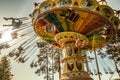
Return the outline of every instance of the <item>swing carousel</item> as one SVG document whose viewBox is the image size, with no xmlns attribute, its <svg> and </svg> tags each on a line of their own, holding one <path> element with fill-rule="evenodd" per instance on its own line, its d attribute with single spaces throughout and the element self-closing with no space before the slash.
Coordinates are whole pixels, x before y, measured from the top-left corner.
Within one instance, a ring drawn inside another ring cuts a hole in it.
<svg viewBox="0 0 120 80">
<path fill-rule="evenodd" d="M 113 9 L 107 5 L 106 1 L 104 0 L 100 1 L 92 0 L 47 0 L 40 3 L 36 3 L 35 5 L 35 9 L 31 15 L 32 19 L 32 23 L 35 31 L 38 37 L 44 41 L 45 41 L 50 44 L 61 49 L 62 49 L 62 61 L 61 59 L 62 67 L 61 80 L 93 80 L 90 76 L 89 72 L 84 70 L 84 52 L 81 51 L 84 50 L 94 50 L 100 48 L 104 46 L 111 41 L 111 39 L 115 36 L 117 29 L 119 25 L 119 21 L 118 17 L 115 16 L 115 13 Z"/>
<path fill-rule="evenodd" d="M 49 80 L 54 80 L 54 74 L 59 73 L 59 79 L 62 80 L 93 80 L 92 76 L 96 75 L 97 76 L 98 74 L 98 79 L 101 80 L 101 76 L 105 74 L 107 74 L 105 75 L 111 74 L 110 79 L 117 72 L 120 78 L 120 74 L 119 66 L 120 62 L 120 30 L 119 26 L 120 22 L 119 17 L 120 11 L 118 10 L 114 10 L 109 6 L 107 4 L 106 0 L 46 0 L 44 1 L 39 3 L 35 3 L 35 8 L 32 14 L 30 14 L 30 18 L 26 17 L 16 18 L 11 17 L 9 18 L 4 17 L 5 22 L 6 21 L 10 20 L 13 22 L 10 24 L 5 24 L 2 26 L 6 29 L 0 30 L 0 40 L 2 40 L 3 34 L 6 32 L 10 31 L 11 39 L 7 41 L 1 41 L 0 44 L 0 52 L 3 53 L 7 51 L 9 51 L 8 56 L 13 58 L 16 62 L 20 63 L 24 63 L 34 55 L 37 55 L 32 61 L 30 65 L 31 68 L 36 68 L 38 69 L 34 72 L 39 76 L 44 74 L 45 75 L 44 79 Z M 31 17 L 32 19 L 32 24 L 31 23 Z M 32 28 L 31 25 L 33 26 Z"/>
</svg>

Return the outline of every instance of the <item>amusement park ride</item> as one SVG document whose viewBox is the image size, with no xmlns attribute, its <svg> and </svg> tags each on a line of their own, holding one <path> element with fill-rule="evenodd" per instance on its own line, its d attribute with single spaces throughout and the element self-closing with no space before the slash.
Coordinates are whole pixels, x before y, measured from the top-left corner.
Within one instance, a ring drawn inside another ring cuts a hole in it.
<svg viewBox="0 0 120 80">
<path fill-rule="evenodd" d="M 103 69 L 102 70 L 107 74 L 114 74 L 114 72 L 109 65 L 106 64 L 105 58 L 109 59 L 110 62 L 114 64 L 115 68 L 114 68 L 120 77 L 119 65 L 120 57 L 120 30 L 119 26 L 120 22 L 119 18 L 120 11 L 118 10 L 114 10 L 109 6 L 107 4 L 106 0 L 51 0 L 47 0 L 40 3 L 35 3 L 35 8 L 33 12 L 30 16 L 32 19 L 32 24 L 26 21 L 30 19 L 25 17 L 21 18 L 3 18 L 6 20 L 12 20 L 12 24 L 10 26 L 13 26 L 12 31 L 13 29 L 12 36 L 13 40 L 1 43 L 0 48 L 1 50 L 7 48 L 13 47 L 17 44 L 18 46 L 13 49 L 13 50 L 9 52 L 8 56 L 13 57 L 15 56 L 15 60 L 19 62 L 23 63 L 31 57 L 38 48 L 39 50 L 39 54 L 37 54 L 37 58 L 34 59 L 30 65 L 32 69 L 34 67 L 40 66 L 40 68 L 34 73 L 38 74 L 42 74 L 40 73 L 47 74 L 45 79 L 50 80 L 50 74 L 47 73 L 52 73 L 52 80 L 54 79 L 54 74 L 55 72 L 59 72 L 60 78 L 60 80 L 93 80 L 90 75 L 98 75 L 99 79 L 100 80 L 101 80 L 101 76 L 102 74 L 101 70 L 99 66 L 101 64 Z M 34 32 L 32 28 L 31 25 L 33 26 L 34 30 Z M 19 21 L 15 22 L 15 19 Z M 18 44 L 19 41 L 22 44 Z M 9 26 L 10 25 L 3 25 L 5 26 Z M 4 30 L 0 32 L 4 32 Z M 89 67 L 92 66 L 94 67 Z"/>
</svg>

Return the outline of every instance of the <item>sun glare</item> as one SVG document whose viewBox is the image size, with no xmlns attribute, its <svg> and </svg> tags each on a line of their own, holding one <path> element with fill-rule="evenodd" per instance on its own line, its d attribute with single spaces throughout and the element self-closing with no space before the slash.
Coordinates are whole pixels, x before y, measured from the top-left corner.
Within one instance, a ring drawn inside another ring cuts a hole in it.
<svg viewBox="0 0 120 80">
<path fill-rule="evenodd" d="M 1 36 L 0 43 L 1 43 L 12 40 L 12 38 L 11 34 L 12 30 L 7 30 L 9 31 L 4 31 L 6 32 L 2 33 L 2 38 Z"/>
</svg>

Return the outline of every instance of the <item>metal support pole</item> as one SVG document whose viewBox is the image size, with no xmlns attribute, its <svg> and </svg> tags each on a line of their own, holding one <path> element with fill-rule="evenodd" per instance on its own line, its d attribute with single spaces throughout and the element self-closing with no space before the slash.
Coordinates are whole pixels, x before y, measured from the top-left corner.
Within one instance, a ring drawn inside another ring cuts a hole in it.
<svg viewBox="0 0 120 80">
<path fill-rule="evenodd" d="M 48 73 L 49 75 L 48 68 L 48 53 L 46 51 L 47 63 L 47 80 L 48 80 L 49 76 Z"/>
<path fill-rule="evenodd" d="M 86 64 L 87 72 L 91 71 L 89 69 L 89 67 L 87 57 L 87 55 L 85 56 L 86 58 Z"/>
<path fill-rule="evenodd" d="M 99 67 L 97 57 L 95 49 L 94 51 L 95 57 L 97 70 L 99 80 L 101 80 L 101 77 L 99 73 L 100 71 L 99 72 Z"/>
<path fill-rule="evenodd" d="M 60 53 L 59 55 L 59 79 L 61 79 L 61 72 L 60 61 Z"/>
</svg>

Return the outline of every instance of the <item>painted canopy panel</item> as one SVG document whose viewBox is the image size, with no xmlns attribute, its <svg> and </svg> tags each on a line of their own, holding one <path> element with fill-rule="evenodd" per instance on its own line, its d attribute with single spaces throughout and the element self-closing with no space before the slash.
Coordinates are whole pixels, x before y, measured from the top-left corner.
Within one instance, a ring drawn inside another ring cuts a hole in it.
<svg viewBox="0 0 120 80">
<path fill-rule="evenodd" d="M 42 17 L 38 18 L 35 24 L 35 30 L 39 36 L 41 38 L 52 44 L 59 45 L 54 39 L 54 37 L 57 33 L 61 32 L 65 32 L 68 31 L 80 33 L 88 37 L 89 41 L 89 42 L 88 46 L 91 47 L 93 39 L 94 34 L 97 35 L 103 39 L 99 39 L 99 42 L 102 43 L 104 43 L 102 44 L 99 44 L 99 46 L 103 46 L 103 45 L 107 41 L 111 38 L 113 33 L 114 33 L 113 27 L 109 24 L 109 20 L 108 22 L 106 22 L 106 18 L 101 16 L 97 13 L 91 12 L 89 10 L 87 11 L 76 9 L 72 8 L 74 9 L 63 9 L 55 10 L 45 14 Z"/>
</svg>

